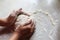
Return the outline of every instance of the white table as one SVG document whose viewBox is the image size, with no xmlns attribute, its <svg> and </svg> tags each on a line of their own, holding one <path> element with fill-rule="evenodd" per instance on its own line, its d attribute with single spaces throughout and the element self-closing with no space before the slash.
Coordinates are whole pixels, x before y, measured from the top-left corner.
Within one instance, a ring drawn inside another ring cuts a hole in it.
<svg viewBox="0 0 60 40">
<path fill-rule="evenodd" d="M 20 8 L 23 8 L 23 10 L 29 13 L 31 13 L 34 18 L 36 22 L 36 29 L 34 34 L 31 39 L 32 40 L 59 40 L 60 38 L 59 39 L 60 35 L 60 27 L 59 22 L 60 24 L 59 19 L 60 21 L 59 15 L 60 17 L 59 11 L 60 13 L 59 9 L 60 11 L 60 5 L 59 7 L 60 3 L 59 4 L 60 1 L 58 0 L 0 0 L 0 18 L 4 17 L 8 15 L 9 15 L 10 12 L 12 12 L 12 10 L 16 10 Z M 50 21 L 49 17 L 44 14 L 40 13 L 34 14 L 32 14 L 32 11 L 35 11 L 40 9 L 44 10 L 42 11 L 48 11 L 46 12 L 50 13 L 54 20 L 54 22 L 58 23 L 54 26 L 53 27 Z M 11 34 L 8 34 L 0 36 L 0 40 L 8 40 L 10 38 Z"/>
</svg>

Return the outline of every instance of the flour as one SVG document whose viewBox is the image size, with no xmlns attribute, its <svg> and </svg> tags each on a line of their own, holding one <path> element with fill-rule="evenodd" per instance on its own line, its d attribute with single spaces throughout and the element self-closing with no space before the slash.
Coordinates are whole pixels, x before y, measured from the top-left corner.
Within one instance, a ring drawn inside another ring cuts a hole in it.
<svg viewBox="0 0 60 40">
<path fill-rule="evenodd" d="M 49 17 L 52 25 L 55 26 L 56 24 L 53 18 L 50 14 L 50 13 L 44 11 L 40 9 L 41 10 L 37 10 L 33 12 L 33 14 L 42 13 L 43 13 Z"/>
<path fill-rule="evenodd" d="M 33 19 L 29 16 L 24 15 L 20 15 L 17 20 L 16 24 L 21 24 L 22 25 L 26 23 L 31 19 Z"/>
</svg>

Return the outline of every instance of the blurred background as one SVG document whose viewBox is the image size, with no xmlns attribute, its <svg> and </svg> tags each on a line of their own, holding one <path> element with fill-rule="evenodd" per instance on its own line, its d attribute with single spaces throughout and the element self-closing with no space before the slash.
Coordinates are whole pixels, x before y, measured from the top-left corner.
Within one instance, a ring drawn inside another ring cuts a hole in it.
<svg viewBox="0 0 60 40">
<path fill-rule="evenodd" d="M 33 18 L 35 22 L 36 20 L 36 29 L 34 34 L 31 38 L 31 40 L 60 40 L 60 0 L 0 0 L 0 18 L 2 18 L 6 17 L 14 10 L 18 10 L 19 8 L 23 8 L 24 11 L 31 14 L 31 16 L 35 17 Z M 37 10 L 42 10 L 49 13 L 50 15 L 51 13 L 52 18 L 53 16 L 54 21 L 56 24 L 54 26 L 52 25 L 49 17 L 44 14 L 43 13 L 43 12 L 38 13 L 34 14 L 32 13 Z M 11 34 L 5 34 L 7 35 L 2 35 L 0 36 L 0 40 L 8 40 L 11 36 Z"/>
</svg>

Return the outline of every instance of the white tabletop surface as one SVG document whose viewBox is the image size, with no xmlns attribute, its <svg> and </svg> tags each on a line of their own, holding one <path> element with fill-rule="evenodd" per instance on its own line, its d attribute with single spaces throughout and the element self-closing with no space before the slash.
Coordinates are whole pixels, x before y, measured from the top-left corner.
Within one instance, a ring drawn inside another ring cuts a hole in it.
<svg viewBox="0 0 60 40">
<path fill-rule="evenodd" d="M 36 21 L 36 29 L 34 34 L 31 39 L 32 40 L 59 40 L 60 38 L 60 27 L 59 22 L 60 24 L 59 19 L 60 21 L 59 17 L 60 13 L 59 15 L 60 10 L 59 12 L 60 8 L 59 4 L 60 6 L 60 1 L 58 0 L 0 0 L 0 18 L 6 17 L 8 15 L 14 10 L 16 10 L 20 8 L 24 8 L 22 9 L 28 13 L 31 13 L 32 18 L 33 16 L 34 21 Z M 51 15 L 53 19 L 56 24 L 53 26 L 51 22 L 49 17 L 44 14 L 42 13 L 44 12 L 33 14 L 34 11 L 39 10 L 40 10 L 40 9 L 46 12 L 47 11 L 50 15 L 51 13 Z M 0 40 L 8 40 L 11 36 L 11 34 L 5 34 L 7 35 L 2 35 L 0 36 Z"/>
</svg>

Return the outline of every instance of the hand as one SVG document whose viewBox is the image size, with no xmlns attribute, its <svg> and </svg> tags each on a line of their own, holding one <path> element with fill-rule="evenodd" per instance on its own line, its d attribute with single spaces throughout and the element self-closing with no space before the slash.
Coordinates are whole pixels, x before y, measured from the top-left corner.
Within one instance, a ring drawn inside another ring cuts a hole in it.
<svg viewBox="0 0 60 40">
<path fill-rule="evenodd" d="M 13 11 L 12 15 L 17 15 L 18 16 L 22 14 L 23 14 L 22 9 L 21 7 L 19 10 L 15 11 Z"/>
<path fill-rule="evenodd" d="M 22 15 L 30 16 L 30 15 L 22 11 L 22 8 L 18 9 L 20 10 L 14 11 L 12 12 L 7 19 L 7 24 L 9 25 L 13 25 L 16 21 L 19 15 L 24 14 Z"/>
<path fill-rule="evenodd" d="M 31 19 L 29 22 L 24 24 L 25 25 L 21 25 L 19 26 L 15 29 L 16 33 L 19 33 L 21 37 L 19 38 L 22 39 L 30 39 L 30 38 L 34 32 L 35 28 L 35 25 L 33 21 Z"/>
<path fill-rule="evenodd" d="M 24 12 L 23 11 L 21 7 L 17 12 L 16 10 L 16 13 L 18 16 L 22 14 L 25 15 L 30 16 L 30 15 Z"/>
</svg>

